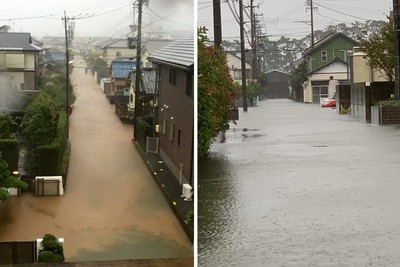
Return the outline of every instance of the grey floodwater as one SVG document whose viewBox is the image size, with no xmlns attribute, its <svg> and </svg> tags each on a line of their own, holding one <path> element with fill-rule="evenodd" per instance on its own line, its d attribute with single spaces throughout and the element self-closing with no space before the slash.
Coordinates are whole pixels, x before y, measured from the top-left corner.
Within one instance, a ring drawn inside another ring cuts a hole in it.
<svg viewBox="0 0 400 267">
<path fill-rule="evenodd" d="M 34 240 L 41 237 L 48 232 L 65 239 L 64 249 L 66 261 L 77 261 L 193 257 L 193 246 L 137 151 L 131 143 L 132 125 L 123 125 L 114 113 L 114 106 L 110 105 L 90 74 L 85 74 L 83 58 L 75 57 L 75 68 L 72 75 L 72 80 L 78 96 L 70 120 L 70 139 L 72 147 L 66 191 L 65 196 L 55 197 L 34 197 L 27 192 L 20 197 L 13 197 L 0 204 L 0 241 L 13 241 Z"/>
<path fill-rule="evenodd" d="M 240 113 L 240 120 L 234 125 L 214 144 L 208 159 L 199 163 L 198 218 L 199 266 L 400 266 L 400 138 L 400 126 L 376 126 L 354 121 L 350 116 L 337 114 L 334 109 L 323 109 L 315 105 L 295 103 L 289 100 L 270 100 L 260 102 L 258 107 L 252 108 L 246 113 Z"/>
</svg>

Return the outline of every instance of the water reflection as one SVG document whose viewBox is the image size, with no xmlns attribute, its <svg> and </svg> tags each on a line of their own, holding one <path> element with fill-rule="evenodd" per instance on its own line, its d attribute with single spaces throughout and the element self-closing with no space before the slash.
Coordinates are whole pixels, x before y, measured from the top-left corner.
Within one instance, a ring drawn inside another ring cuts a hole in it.
<svg viewBox="0 0 400 267">
<path fill-rule="evenodd" d="M 228 238 L 237 235 L 236 225 L 240 217 L 237 211 L 240 205 L 240 201 L 237 198 L 240 193 L 238 189 L 237 182 L 235 175 L 237 171 L 235 166 L 231 164 L 228 158 L 218 153 L 211 153 L 208 159 L 199 164 L 198 210 L 199 236 L 199 264 L 202 266 L 217 266 L 223 263 L 223 258 L 214 257 L 213 253 L 216 251 L 230 253 L 232 248 Z"/>
<path fill-rule="evenodd" d="M 400 259 L 398 252 L 400 245 L 399 181 L 400 135 L 397 127 L 376 127 L 356 122 L 349 116 L 338 116 L 334 110 L 325 110 L 313 105 L 296 104 L 288 100 L 262 101 L 257 109 L 252 109 L 246 114 L 240 114 L 241 120 L 214 143 L 210 156 L 206 161 L 199 163 L 198 218 L 199 266 L 348 266 L 398 266 Z"/>
</svg>

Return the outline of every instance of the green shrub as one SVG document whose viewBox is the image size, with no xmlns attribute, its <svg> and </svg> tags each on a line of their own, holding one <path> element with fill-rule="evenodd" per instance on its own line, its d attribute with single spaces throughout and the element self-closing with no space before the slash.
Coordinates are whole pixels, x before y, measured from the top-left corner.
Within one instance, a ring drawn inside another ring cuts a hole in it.
<svg viewBox="0 0 400 267">
<path fill-rule="evenodd" d="M 60 263 L 65 261 L 63 250 L 63 246 L 60 244 L 55 236 L 51 234 L 45 234 L 42 241 L 42 248 L 39 252 L 38 262 L 47 263 Z"/>
</svg>

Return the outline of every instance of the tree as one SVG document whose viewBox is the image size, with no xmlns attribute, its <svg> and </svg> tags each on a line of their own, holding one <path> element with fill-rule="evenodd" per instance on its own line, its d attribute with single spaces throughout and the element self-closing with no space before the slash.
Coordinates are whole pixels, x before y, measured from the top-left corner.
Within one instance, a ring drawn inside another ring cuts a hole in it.
<svg viewBox="0 0 400 267">
<path fill-rule="evenodd" d="M 41 243 L 42 247 L 43 248 L 39 250 L 38 262 L 47 263 L 61 263 L 65 261 L 63 249 L 63 246 L 59 243 L 57 238 L 54 235 L 50 234 L 45 234 Z"/>
<path fill-rule="evenodd" d="M 2 154 L 0 150 L 0 201 L 6 200 L 9 196 L 8 191 L 5 189 L 10 188 L 19 188 L 24 189 L 28 187 L 28 184 L 22 181 L 16 177 L 11 175 L 8 169 L 8 165 L 6 161 L 2 158 Z"/>
<path fill-rule="evenodd" d="M 8 139 L 12 138 L 12 128 L 13 122 L 11 116 L 7 113 L 3 114 L 5 115 L 0 115 L 0 139 Z"/>
<path fill-rule="evenodd" d="M 289 83 L 292 89 L 291 95 L 290 98 L 296 101 L 301 102 L 303 97 L 303 82 L 307 80 L 306 74 L 307 72 L 307 63 L 308 62 L 304 61 L 300 63 L 298 67 L 292 70 L 291 75 L 289 81 Z"/>
<path fill-rule="evenodd" d="M 48 94 L 44 92 L 40 92 L 31 104 L 27 107 L 25 115 L 22 121 L 22 142 L 26 149 L 26 160 L 25 164 L 27 169 L 36 170 L 38 163 L 38 147 L 44 145 L 50 144 L 56 134 L 57 120 L 58 117 L 55 108 L 55 103 Z"/>
<path fill-rule="evenodd" d="M 261 90 L 260 86 L 254 81 L 249 81 L 247 85 L 247 96 L 250 102 L 251 106 L 255 106 L 256 104 L 256 98 L 260 96 Z"/>
<path fill-rule="evenodd" d="M 65 106 L 66 96 L 65 90 L 66 78 L 64 73 L 58 73 L 53 75 L 43 78 L 41 87 L 41 91 L 46 92 L 51 98 L 54 102 L 54 106 L 55 110 L 59 111 L 61 110 L 65 110 Z M 73 87 L 71 82 L 69 82 L 69 103 L 70 105 L 74 103 L 76 99 L 76 96 L 74 92 Z"/>
<path fill-rule="evenodd" d="M 261 95 L 264 99 L 266 96 L 266 95 L 268 84 L 268 78 L 266 73 L 262 73 L 261 75 L 260 73 L 259 81 L 261 89 L 260 88 L 261 92 Z"/>
<path fill-rule="evenodd" d="M 235 88 L 233 85 L 233 81 L 229 73 L 226 56 L 225 52 L 220 49 L 207 45 L 207 38 L 205 28 L 199 28 L 198 33 L 198 152 L 199 158 L 205 158 L 212 144 L 212 140 L 220 132 L 226 130 L 229 120 L 228 116 L 230 109 L 233 105 L 235 94 Z"/>
<path fill-rule="evenodd" d="M 396 65 L 395 56 L 395 36 L 393 26 L 393 22 L 391 18 L 388 18 L 388 20 L 380 29 L 377 33 L 373 33 L 368 39 L 364 39 L 359 36 L 360 43 L 362 44 L 364 52 L 366 53 L 369 66 L 376 69 L 381 70 L 386 74 L 390 81 L 394 81 L 394 69 Z"/>
</svg>

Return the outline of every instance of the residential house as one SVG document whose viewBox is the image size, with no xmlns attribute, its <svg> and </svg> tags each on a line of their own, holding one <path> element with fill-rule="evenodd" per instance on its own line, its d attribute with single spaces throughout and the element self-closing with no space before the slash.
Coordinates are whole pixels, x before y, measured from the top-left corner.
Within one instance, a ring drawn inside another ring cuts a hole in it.
<svg viewBox="0 0 400 267">
<path fill-rule="evenodd" d="M 39 54 L 41 49 L 33 44 L 30 33 L 18 33 L 0 32 L 0 109 L 7 109 L 11 108 L 12 103 L 15 102 L 14 98 L 16 93 L 23 91 L 34 91 L 38 90 L 38 82 L 40 77 L 39 64 Z"/>
<path fill-rule="evenodd" d="M 111 95 L 116 96 L 124 96 L 129 97 L 129 86 L 126 85 L 126 80 L 128 77 L 130 73 L 136 66 L 136 61 L 134 60 L 113 60 L 111 63 Z"/>
<path fill-rule="evenodd" d="M 141 78 L 140 82 L 138 99 L 138 104 L 139 108 L 137 109 L 135 114 L 138 116 L 153 116 L 153 109 L 157 104 L 156 90 L 157 80 L 157 70 L 154 68 L 142 68 L 141 71 Z M 130 86 L 129 100 L 128 107 L 131 111 L 135 109 L 136 90 L 135 91 L 136 73 L 135 68 L 130 74 L 127 82 Z"/>
<path fill-rule="evenodd" d="M 103 58 L 106 62 L 108 67 L 109 67 L 114 60 L 127 59 L 132 59 L 136 58 L 136 48 L 129 48 L 128 46 L 128 42 L 127 38 L 117 39 L 113 40 L 107 44 L 102 47 L 103 53 Z"/>
<path fill-rule="evenodd" d="M 267 89 L 264 97 L 269 99 L 284 98 L 289 98 L 289 82 L 290 74 L 279 70 L 271 70 L 266 73 L 266 74 L 268 82 Z"/>
<path fill-rule="evenodd" d="M 314 46 L 305 50 L 302 58 L 308 62 L 308 71 L 307 76 L 308 80 L 304 84 L 304 103 L 310 103 L 319 104 L 323 98 L 327 98 L 332 97 L 335 93 L 336 85 L 346 83 L 348 83 L 349 76 L 348 59 L 348 52 L 359 44 L 354 40 L 341 33 L 332 33 L 314 44 Z"/>
<path fill-rule="evenodd" d="M 384 71 L 377 69 L 371 68 L 368 63 L 365 52 L 363 52 L 361 47 L 354 47 L 350 57 L 350 73 L 351 87 L 347 88 L 339 87 L 339 90 L 345 90 L 350 91 L 346 94 L 349 95 L 351 108 L 351 116 L 358 121 L 367 122 L 371 122 L 372 116 L 371 108 L 375 105 L 376 102 L 389 99 L 394 93 L 394 82 L 389 80 Z M 343 99 L 339 99 L 340 103 L 344 102 Z"/>
<path fill-rule="evenodd" d="M 142 51 L 141 49 L 142 54 L 142 58 L 143 66 L 147 67 L 151 67 L 151 63 L 148 61 L 148 57 L 149 55 L 154 53 L 162 48 L 174 40 L 170 39 L 147 39 L 143 44 Z"/>
<path fill-rule="evenodd" d="M 190 183 L 193 187 L 193 152 L 194 146 L 193 142 L 194 130 L 194 102 L 193 98 L 194 82 L 194 38 L 193 33 L 184 35 L 149 56 L 149 61 L 156 67 L 158 74 L 157 84 L 158 94 L 157 125 L 159 141 L 159 152 L 160 156 L 175 176 L 183 183 Z"/>
<path fill-rule="evenodd" d="M 229 72 L 234 81 L 240 84 L 242 84 L 242 77 L 241 58 L 234 53 L 230 52 L 227 52 L 227 62 L 229 70 Z M 246 80 L 250 80 L 251 78 L 251 64 L 250 64 L 246 62 L 245 64 L 246 68 Z"/>
</svg>

